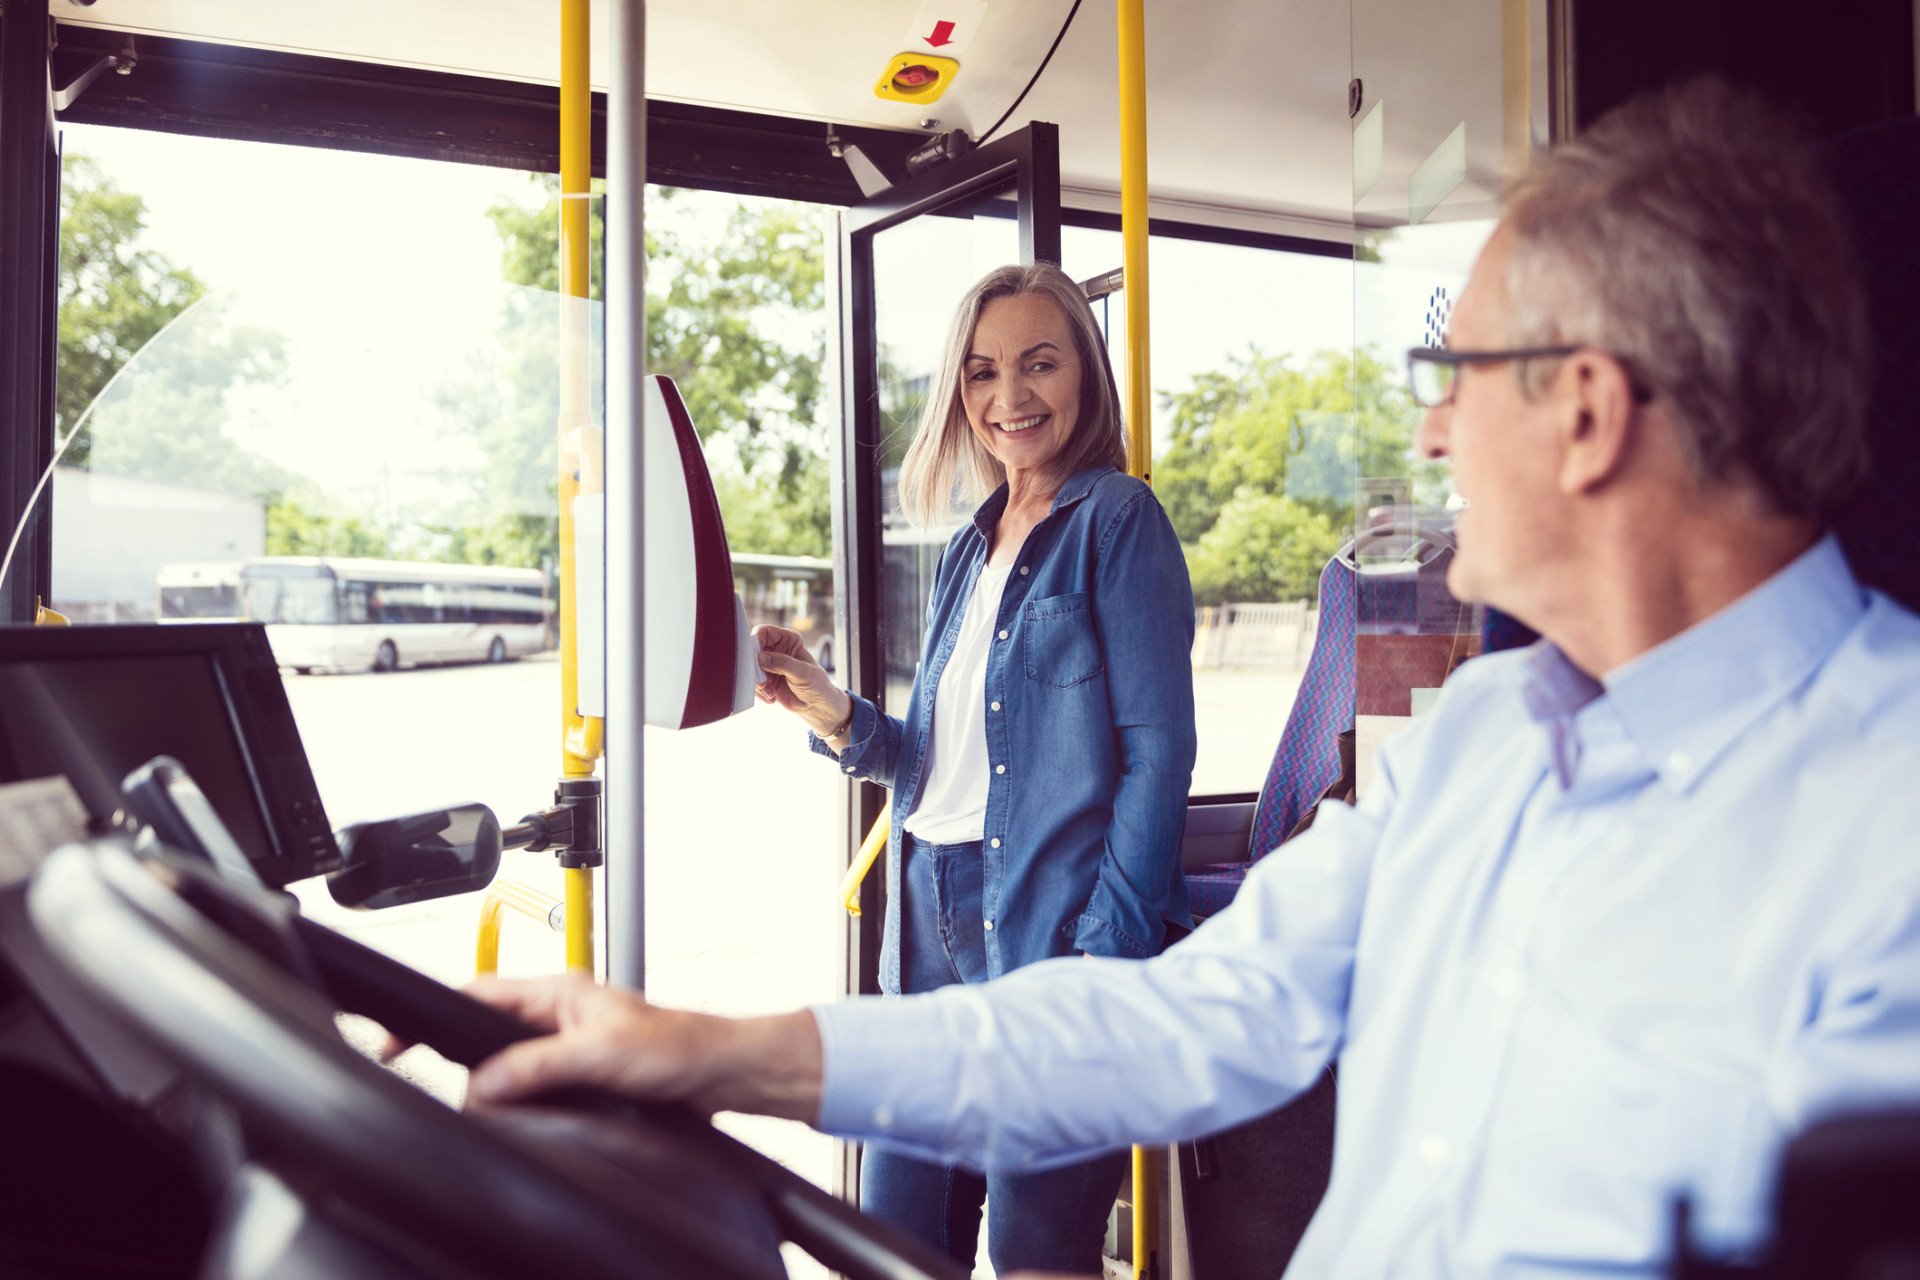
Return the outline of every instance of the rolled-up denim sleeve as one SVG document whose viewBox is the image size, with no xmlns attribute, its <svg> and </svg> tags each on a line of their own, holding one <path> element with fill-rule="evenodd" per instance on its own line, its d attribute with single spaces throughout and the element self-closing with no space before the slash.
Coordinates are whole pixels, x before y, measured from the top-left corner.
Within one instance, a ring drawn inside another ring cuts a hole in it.
<svg viewBox="0 0 1920 1280">
<path fill-rule="evenodd" d="M 836 761 L 847 776 L 891 788 L 894 782 L 903 734 L 903 722 L 880 711 L 871 700 L 849 693 L 852 703 L 852 720 L 848 729 L 849 743 L 844 750 L 836 752 L 827 741 L 809 730 L 808 747 L 815 753 Z"/>
<path fill-rule="evenodd" d="M 1098 880 L 1075 934 L 1075 948 L 1092 955 L 1143 957 L 1158 952 L 1170 908 L 1196 748 L 1191 652 L 1194 633 L 1192 594 L 1183 553 L 1165 512 L 1149 492 L 1142 491 L 1117 512 L 1102 542 L 1094 585 L 1094 619 L 1107 666 L 1114 734 L 1119 748 L 1119 775 Z"/>
</svg>

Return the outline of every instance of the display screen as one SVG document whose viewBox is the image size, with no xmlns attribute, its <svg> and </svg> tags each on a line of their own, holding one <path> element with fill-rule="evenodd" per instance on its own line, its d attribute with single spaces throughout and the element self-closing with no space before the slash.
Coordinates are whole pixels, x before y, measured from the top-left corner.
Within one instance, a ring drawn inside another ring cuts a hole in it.
<svg viewBox="0 0 1920 1280">
<path fill-rule="evenodd" d="M 10 781 L 61 775 L 69 780 L 94 819 L 105 822 L 122 806 L 121 784 L 128 774 L 158 755 L 172 756 L 185 768 L 250 860 L 270 860 L 275 853 L 240 741 L 212 659 L 203 652 L 106 657 L 86 656 L 17 660 L 0 665 L 0 780 Z"/>
</svg>

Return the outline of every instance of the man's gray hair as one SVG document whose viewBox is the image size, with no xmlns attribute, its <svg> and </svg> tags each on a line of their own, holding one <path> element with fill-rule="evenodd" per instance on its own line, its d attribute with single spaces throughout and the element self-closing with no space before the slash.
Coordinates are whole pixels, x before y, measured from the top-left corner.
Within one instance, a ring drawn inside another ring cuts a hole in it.
<svg viewBox="0 0 1920 1280">
<path fill-rule="evenodd" d="M 1506 277 L 1514 346 L 1587 344 L 1613 355 L 1672 412 L 1703 484 L 1749 486 L 1772 511 L 1824 520 L 1832 516 L 1866 474 L 1869 453 L 1863 412 L 1871 383 L 1871 346 L 1864 296 L 1840 205 L 1806 136 L 1767 104 L 1720 81 L 1699 80 L 1632 100 L 1541 158 L 1512 186 L 1504 224 L 1512 242 Z M 1523 386 L 1537 395 L 1553 364 L 1523 366 Z"/>
</svg>

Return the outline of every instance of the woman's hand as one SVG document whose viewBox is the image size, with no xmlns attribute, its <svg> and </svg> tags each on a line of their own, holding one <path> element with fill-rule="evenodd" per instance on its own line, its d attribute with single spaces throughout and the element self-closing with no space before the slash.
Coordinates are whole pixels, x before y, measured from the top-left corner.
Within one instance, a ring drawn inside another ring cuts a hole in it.
<svg viewBox="0 0 1920 1280">
<path fill-rule="evenodd" d="M 468 1105 L 483 1108 L 521 1102 L 558 1089 L 583 1086 L 642 1100 L 685 1101 L 701 1111 L 743 1110 L 812 1122 L 818 1113 L 823 1054 L 813 1017 L 806 1012 L 751 1019 L 733 1019 L 660 1008 L 632 990 L 598 985 L 581 973 L 527 982 L 481 978 L 467 988 L 468 994 L 548 1034 L 511 1045 L 476 1068 L 469 1080 Z"/>
<path fill-rule="evenodd" d="M 844 723 L 851 708 L 851 697 L 836 685 L 814 659 L 797 632 L 777 626 L 761 625 L 752 630 L 759 647 L 759 660 L 768 677 L 755 687 L 761 701 L 778 705 L 798 715 L 822 738 L 828 738 L 832 729 Z"/>
</svg>

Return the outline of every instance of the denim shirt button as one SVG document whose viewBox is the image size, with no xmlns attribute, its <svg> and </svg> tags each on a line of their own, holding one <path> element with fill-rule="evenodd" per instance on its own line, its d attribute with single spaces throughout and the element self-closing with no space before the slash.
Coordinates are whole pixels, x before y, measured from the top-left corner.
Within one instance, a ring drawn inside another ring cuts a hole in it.
<svg viewBox="0 0 1920 1280">
<path fill-rule="evenodd" d="M 995 927 L 993 919 L 985 919 L 983 922 L 983 929 L 986 931 L 992 931 Z"/>
<path fill-rule="evenodd" d="M 1005 764 L 995 765 L 995 770 L 996 774 L 1004 775 L 1006 772 L 1006 768 Z"/>
<path fill-rule="evenodd" d="M 990 710 L 997 712 L 1001 710 L 1001 704 L 998 700 L 990 702 Z"/>
<path fill-rule="evenodd" d="M 996 837 L 993 837 L 990 842 L 991 847 L 996 848 L 1000 848 L 1002 843 L 1000 838 Z"/>
<path fill-rule="evenodd" d="M 998 632 L 998 637 L 1003 640 L 1007 639 L 1009 635 L 1008 630 L 1003 629 Z"/>
<path fill-rule="evenodd" d="M 1019 570 L 1020 576 L 1028 576 L 1030 571 L 1028 566 L 1022 565 Z"/>
</svg>

